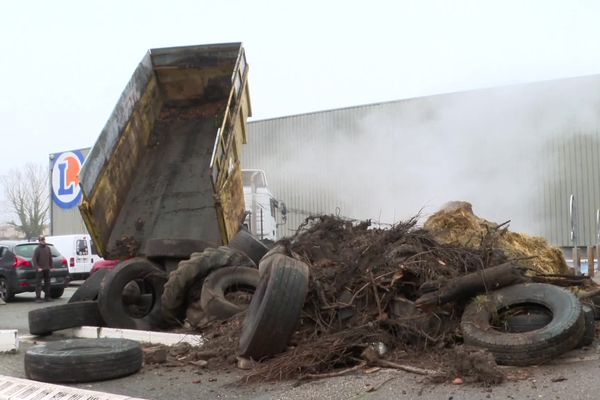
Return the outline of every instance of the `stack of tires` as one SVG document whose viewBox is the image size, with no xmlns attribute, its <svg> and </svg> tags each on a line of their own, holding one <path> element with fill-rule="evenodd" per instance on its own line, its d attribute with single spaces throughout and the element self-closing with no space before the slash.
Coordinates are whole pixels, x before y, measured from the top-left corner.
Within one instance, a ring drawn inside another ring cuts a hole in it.
<svg viewBox="0 0 600 400">
<path fill-rule="evenodd" d="M 577 297 L 569 291 L 554 285 L 537 283 L 525 283 L 511 286 L 492 292 L 483 298 L 477 298 L 467 306 L 461 320 L 461 327 L 465 344 L 485 348 L 493 354 L 498 364 L 520 366 L 532 365 L 546 362 L 576 347 L 590 345 L 595 337 L 595 318 L 593 309 L 587 305 L 583 305 Z M 503 321 L 499 325 L 494 321 Z"/>
</svg>

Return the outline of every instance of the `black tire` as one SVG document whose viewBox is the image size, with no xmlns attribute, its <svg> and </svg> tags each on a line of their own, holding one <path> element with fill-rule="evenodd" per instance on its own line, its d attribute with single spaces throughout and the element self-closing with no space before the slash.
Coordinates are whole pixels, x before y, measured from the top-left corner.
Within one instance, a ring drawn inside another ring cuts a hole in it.
<svg viewBox="0 0 600 400">
<path fill-rule="evenodd" d="M 592 308 L 594 312 L 595 318 L 596 320 L 600 319 L 600 295 L 595 295 L 597 296 L 592 296 L 591 298 L 587 299 L 589 304 Z"/>
<path fill-rule="evenodd" d="M 307 293 L 309 280 L 309 270 L 306 264 L 296 259 L 279 254 L 268 257 L 271 264 L 261 275 L 260 280 L 249 307 L 244 322 L 240 338 L 240 352 L 241 356 L 259 360 L 271 355 L 283 352 L 298 323 Z"/>
<path fill-rule="evenodd" d="M 50 289 L 50 297 L 53 299 L 57 299 L 61 297 L 64 293 L 64 288 L 60 288 L 56 287 Z"/>
<path fill-rule="evenodd" d="M 46 335 L 58 330 L 83 326 L 102 326 L 103 322 L 96 301 L 86 301 L 84 302 L 70 303 L 59 305 L 46 307 L 33 310 L 28 313 L 29 329 L 30 333 L 34 335 Z"/>
<path fill-rule="evenodd" d="M 209 248 L 200 253 L 193 253 L 189 260 L 184 260 L 180 262 L 178 268 L 170 274 L 162 296 L 162 308 L 163 316 L 169 321 L 174 322 L 183 320 L 185 316 L 185 312 L 187 305 L 196 299 L 188 299 L 188 293 L 192 287 L 201 287 L 206 276 L 212 272 L 227 266 L 234 266 L 255 267 L 255 264 L 247 256 L 227 247 L 222 246 L 218 248 Z"/>
<path fill-rule="evenodd" d="M 229 243 L 228 246 L 247 255 L 257 266 L 261 259 L 270 249 L 261 242 L 261 241 L 245 229 L 241 229 L 232 239 Z"/>
<path fill-rule="evenodd" d="M 585 320 L 585 324 L 584 333 L 577 347 L 590 346 L 593 342 L 595 338 L 595 317 L 593 309 L 589 306 L 583 304 L 582 308 Z"/>
<path fill-rule="evenodd" d="M 501 315 L 500 318 L 502 322 L 498 328 L 508 333 L 518 333 L 527 332 L 543 328 L 552 321 L 552 313 L 544 307 L 535 304 L 531 304 L 524 307 L 520 307 L 512 308 L 510 313 L 506 313 L 509 315 Z"/>
<path fill-rule="evenodd" d="M 243 311 L 248 307 L 236 304 L 226 299 L 225 295 L 229 289 L 237 288 L 243 291 L 254 292 L 259 282 L 259 273 L 256 268 L 240 267 L 225 267 L 211 273 L 204 281 L 202 288 L 200 302 L 201 307 L 207 317 L 222 320 L 227 319 Z"/>
<path fill-rule="evenodd" d="M 486 305 L 477 300 L 468 305 L 462 317 L 461 324 L 465 344 L 486 348 L 493 354 L 498 364 L 523 366 L 543 363 L 575 347 L 583 335 L 585 321 L 583 316 L 581 303 L 572 293 L 556 286 L 547 284 L 532 283 L 513 285 L 488 294 Z M 494 329 L 490 323 L 492 316 L 500 310 L 521 304 L 536 304 L 544 307 L 552 312 L 552 321 L 541 329 L 522 333 L 507 333 Z"/>
<path fill-rule="evenodd" d="M 13 293 L 9 283 L 7 279 L 3 277 L 0 277 L 0 298 L 4 300 L 5 302 L 9 302 L 13 300 L 15 294 Z"/>
<path fill-rule="evenodd" d="M 75 292 L 68 301 L 69 303 L 81 301 L 97 300 L 100 288 L 101 283 L 104 278 L 110 271 L 109 269 L 99 269 L 93 274 L 88 277 L 83 283 Z"/>
<path fill-rule="evenodd" d="M 141 346 L 138 342 L 126 339 L 73 339 L 51 342 L 31 347 L 25 354 L 24 363 L 27 378 L 39 381 L 57 383 L 72 383 L 98 381 L 121 377 L 132 374 L 140 370 L 143 360 L 143 354 Z"/>
<path fill-rule="evenodd" d="M 152 262 L 144 258 L 136 257 L 125 261 L 119 264 L 105 276 L 101 283 L 98 298 L 98 307 L 104 320 L 109 327 L 146 330 L 164 327 L 160 311 L 160 300 L 166 280 L 166 274 Z M 132 315 L 127 304 L 123 300 L 123 290 L 133 280 L 143 287 L 143 294 L 152 294 L 152 304 L 146 315 Z"/>
</svg>

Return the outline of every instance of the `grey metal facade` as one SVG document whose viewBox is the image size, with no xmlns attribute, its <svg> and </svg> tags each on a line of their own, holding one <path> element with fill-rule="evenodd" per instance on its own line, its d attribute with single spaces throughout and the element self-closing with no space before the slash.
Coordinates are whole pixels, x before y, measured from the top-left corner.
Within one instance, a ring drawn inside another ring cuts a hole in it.
<svg viewBox="0 0 600 400">
<path fill-rule="evenodd" d="M 566 247 L 573 246 L 570 234 L 569 196 L 574 194 L 576 206 L 576 236 L 578 246 L 596 243 L 596 211 L 600 206 L 600 75 L 449 94 L 360 106 L 250 122 L 248 142 L 243 151 L 242 168 L 263 168 L 275 196 L 286 203 L 291 212 L 280 234 L 291 235 L 308 214 L 330 213 L 358 219 L 370 218 L 377 222 L 394 223 L 420 213 L 424 219 L 447 201 L 458 200 L 470 201 L 477 215 L 496 222 L 510 221 L 512 230 L 543 236 L 555 245 Z"/>
</svg>

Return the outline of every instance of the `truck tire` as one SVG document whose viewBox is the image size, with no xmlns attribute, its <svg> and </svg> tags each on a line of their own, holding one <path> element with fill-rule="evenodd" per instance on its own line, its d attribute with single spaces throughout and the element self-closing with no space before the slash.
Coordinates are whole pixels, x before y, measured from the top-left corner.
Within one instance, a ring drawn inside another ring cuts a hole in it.
<svg viewBox="0 0 600 400">
<path fill-rule="evenodd" d="M 172 322 L 183 320 L 185 315 L 187 294 L 190 288 L 194 286 L 202 285 L 205 278 L 211 272 L 226 266 L 234 266 L 255 267 L 255 265 L 247 256 L 227 247 L 222 246 L 218 248 L 209 248 L 200 253 L 193 253 L 190 259 L 181 261 L 177 269 L 170 274 L 162 295 L 162 308 L 163 316 L 168 320 Z"/>
<path fill-rule="evenodd" d="M 244 321 L 239 343 L 241 356 L 258 360 L 284 351 L 290 338 L 298 324 L 308 289 L 309 279 L 309 269 L 306 264 L 296 259 L 281 254 L 277 254 L 270 257 L 272 264 L 261 276 L 259 283 L 253 296 Z"/>
<path fill-rule="evenodd" d="M 137 257 L 125 261 L 119 264 L 105 276 L 101 283 L 98 299 L 98 305 L 101 315 L 108 326 L 118 328 L 147 330 L 164 326 L 160 312 L 160 301 L 166 279 L 166 274 L 152 262 L 144 258 Z M 145 315 L 133 315 L 129 310 L 129 305 L 123 302 L 123 290 L 129 283 L 134 281 L 142 285 L 144 290 L 142 294 L 151 294 L 152 303 Z"/>
<path fill-rule="evenodd" d="M 29 330 L 32 335 L 46 335 L 58 330 L 83 326 L 103 326 L 103 321 L 99 311 L 96 301 L 83 301 L 85 302 L 70 303 L 59 305 L 46 307 L 33 310 L 28 313 Z"/>
<path fill-rule="evenodd" d="M 247 307 L 236 304 L 226 299 L 225 295 L 229 289 L 236 288 L 246 291 L 254 292 L 259 281 L 259 274 L 257 268 L 239 267 L 224 267 L 210 273 L 204 281 L 201 293 L 200 304 L 203 311 L 208 318 L 223 320 L 227 319 L 240 312 L 244 311 Z"/>
<path fill-rule="evenodd" d="M 104 278 L 110 270 L 106 269 L 100 269 L 88 277 L 78 288 L 71 297 L 68 302 L 70 303 L 82 301 L 97 300 L 100 288 L 101 283 Z"/>
<path fill-rule="evenodd" d="M 486 348 L 493 354 L 498 364 L 521 366 L 543 363 L 575 347 L 582 338 L 585 324 L 581 303 L 571 292 L 550 284 L 531 283 L 514 285 L 490 293 L 487 297 L 487 302 L 484 306 L 479 302 L 473 302 L 467 306 L 461 320 L 461 327 L 465 344 Z M 534 331 L 519 333 L 507 333 L 493 328 L 490 324 L 493 315 L 500 310 L 513 306 L 525 305 L 533 304 L 545 307 L 552 312 L 552 321 L 540 329 Z"/>
<path fill-rule="evenodd" d="M 239 230 L 229 243 L 228 246 L 247 255 L 257 266 L 261 259 L 270 249 L 258 239 L 245 229 Z"/>
<path fill-rule="evenodd" d="M 593 342 L 595 338 L 595 317 L 593 309 L 589 306 L 583 304 L 582 308 L 585 320 L 585 324 L 584 333 L 577 347 L 590 346 Z"/>
<path fill-rule="evenodd" d="M 73 383 L 105 380 L 129 375 L 139 371 L 142 366 L 143 356 L 141 345 L 137 342 L 126 339 L 102 338 L 104 339 L 73 339 L 50 342 L 32 347 L 25 353 L 24 363 L 27 378 L 39 381 L 55 383 Z"/>
<path fill-rule="evenodd" d="M 542 328 L 552 321 L 552 313 L 544 307 L 532 304 L 518 311 L 523 311 L 516 314 L 503 317 L 503 326 L 499 327 L 508 333 L 518 333 L 527 332 Z"/>
</svg>

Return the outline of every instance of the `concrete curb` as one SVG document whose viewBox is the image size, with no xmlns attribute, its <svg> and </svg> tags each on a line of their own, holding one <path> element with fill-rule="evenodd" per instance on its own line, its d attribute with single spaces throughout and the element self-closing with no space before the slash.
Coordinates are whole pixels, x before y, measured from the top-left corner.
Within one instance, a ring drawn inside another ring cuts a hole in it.
<svg viewBox="0 0 600 400">
<path fill-rule="evenodd" d="M 5 376 L 0 375 L 0 400 L 39 400 L 62 399 L 93 400 L 143 400 L 143 399 L 126 396 L 88 390 L 40 382 L 24 379 Z"/>
<path fill-rule="evenodd" d="M 5 352 L 15 352 L 19 349 L 19 344 L 18 331 L 15 329 L 10 329 L 8 330 L 0 330 L 0 353 Z"/>
<path fill-rule="evenodd" d="M 63 330 L 53 333 L 69 337 L 86 338 L 122 338 L 134 340 L 140 342 L 152 344 L 161 344 L 169 346 L 183 343 L 187 343 L 193 346 L 200 346 L 204 344 L 204 338 L 200 335 L 184 334 L 124 329 L 102 327 L 84 326 L 83 327 Z M 20 340 L 27 341 L 44 341 L 43 337 L 33 336 L 22 336 Z"/>
</svg>

